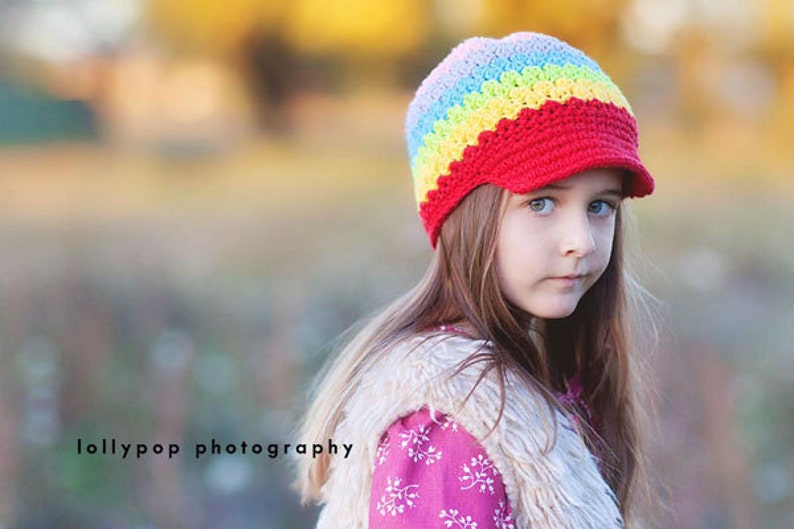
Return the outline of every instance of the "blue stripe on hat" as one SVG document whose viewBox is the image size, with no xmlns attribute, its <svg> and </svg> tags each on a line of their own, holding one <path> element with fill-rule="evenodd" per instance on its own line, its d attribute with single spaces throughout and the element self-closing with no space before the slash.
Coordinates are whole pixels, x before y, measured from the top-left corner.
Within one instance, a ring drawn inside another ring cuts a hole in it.
<svg viewBox="0 0 794 529">
<path fill-rule="evenodd" d="M 520 73 L 528 66 L 543 66 L 550 63 L 561 67 L 568 65 L 584 66 L 601 73 L 600 66 L 582 52 L 552 37 L 523 33 L 514 40 L 469 39 L 486 45 L 466 53 L 461 53 L 461 60 L 452 65 L 451 71 L 421 86 L 409 108 L 406 120 L 406 135 L 410 160 L 414 158 L 425 136 L 432 131 L 436 121 L 445 119 L 449 108 L 462 104 L 466 94 L 479 91 L 483 83 L 489 80 L 498 80 L 505 71 L 516 71 Z M 469 41 L 464 41 L 459 47 L 470 46 Z M 451 53 L 450 59 L 457 54 Z M 532 35 L 536 38 L 526 38 Z"/>
</svg>

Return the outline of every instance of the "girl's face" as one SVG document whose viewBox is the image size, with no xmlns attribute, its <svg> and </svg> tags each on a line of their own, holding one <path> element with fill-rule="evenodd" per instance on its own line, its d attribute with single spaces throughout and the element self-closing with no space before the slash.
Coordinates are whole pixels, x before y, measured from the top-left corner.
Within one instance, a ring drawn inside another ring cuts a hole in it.
<svg viewBox="0 0 794 529">
<path fill-rule="evenodd" d="M 609 263 L 614 235 L 616 209 L 622 201 L 622 173 L 614 169 L 591 169 L 524 195 L 510 194 L 501 223 L 496 250 L 495 264 L 501 290 L 504 296 L 519 308 L 534 316 L 544 318 L 564 318 L 573 313 L 580 299 L 602 274 Z"/>
</svg>

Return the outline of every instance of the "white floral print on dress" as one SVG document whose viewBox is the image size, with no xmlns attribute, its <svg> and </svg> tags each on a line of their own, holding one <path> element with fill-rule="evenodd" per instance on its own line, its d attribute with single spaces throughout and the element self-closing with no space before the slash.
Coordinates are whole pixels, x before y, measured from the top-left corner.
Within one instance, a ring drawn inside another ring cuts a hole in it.
<svg viewBox="0 0 794 529">
<path fill-rule="evenodd" d="M 453 420 L 452 418 L 445 414 L 444 413 L 438 422 L 434 419 L 434 422 L 440 426 L 441 430 L 447 430 L 447 428 L 454 432 L 458 432 L 458 423 Z"/>
<path fill-rule="evenodd" d="M 477 490 L 482 493 L 488 492 L 494 495 L 494 485 L 495 479 L 499 474 L 492 462 L 482 454 L 480 454 L 476 457 L 472 457 L 468 464 L 463 464 L 461 468 L 464 474 L 458 477 L 462 484 L 461 490 L 468 490 L 477 487 Z"/>
<path fill-rule="evenodd" d="M 441 459 L 443 453 L 433 445 L 429 443 L 429 437 L 432 427 L 421 423 L 416 429 L 412 429 L 400 432 L 399 436 L 403 440 L 400 444 L 401 449 L 407 448 L 408 455 L 414 463 L 424 461 L 426 465 L 430 465 Z"/>
<path fill-rule="evenodd" d="M 395 478 L 387 477 L 387 486 L 384 493 L 376 505 L 378 512 L 383 516 L 389 515 L 394 516 L 405 513 L 405 507 L 415 508 L 415 500 L 419 497 L 418 484 L 411 484 L 403 486 L 401 478 Z"/>
<path fill-rule="evenodd" d="M 499 500 L 499 506 L 495 509 L 493 518 L 495 526 L 495 529 L 516 529 L 512 518 L 512 514 L 507 507 L 505 501 Z"/>
<path fill-rule="evenodd" d="M 374 457 L 369 519 L 369 529 L 403 529 L 419 527 L 431 527 L 438 529 L 516 529 L 501 476 L 479 443 L 463 426 L 441 413 L 432 413 L 425 407 L 393 422 L 381 438 L 380 449 Z M 419 446 L 426 453 L 430 445 L 436 449 L 431 453 L 444 455 L 433 464 L 426 464 L 427 458 L 415 461 L 407 452 L 409 447 L 416 451 Z M 455 477 L 470 477 L 464 481 Z M 416 487 L 406 487 L 408 483 Z"/>
<path fill-rule="evenodd" d="M 385 434 L 384 438 L 378 446 L 376 454 L 376 458 L 378 462 L 378 465 L 382 465 L 387 459 L 389 453 L 389 449 L 391 444 L 391 437 Z"/>
<path fill-rule="evenodd" d="M 456 509 L 442 509 L 439 515 L 444 521 L 444 525 L 447 529 L 453 527 L 461 529 L 477 529 L 477 522 L 473 520 L 471 516 L 462 514 Z"/>
</svg>

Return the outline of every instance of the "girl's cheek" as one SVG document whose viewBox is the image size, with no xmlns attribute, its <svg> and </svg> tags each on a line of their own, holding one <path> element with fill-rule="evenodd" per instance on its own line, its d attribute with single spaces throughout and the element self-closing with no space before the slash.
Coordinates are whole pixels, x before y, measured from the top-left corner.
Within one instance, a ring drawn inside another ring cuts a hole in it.
<svg viewBox="0 0 794 529">
<path fill-rule="evenodd" d="M 611 244 L 611 242 L 614 238 L 615 224 L 614 219 L 610 222 L 606 222 L 597 230 L 598 236 L 601 241 L 607 242 Z"/>
</svg>

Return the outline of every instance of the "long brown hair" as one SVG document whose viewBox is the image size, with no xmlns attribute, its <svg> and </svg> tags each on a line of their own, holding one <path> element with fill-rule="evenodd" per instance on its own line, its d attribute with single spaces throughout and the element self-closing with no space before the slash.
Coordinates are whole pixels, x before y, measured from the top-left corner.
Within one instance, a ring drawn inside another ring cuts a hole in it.
<svg viewBox="0 0 794 529">
<path fill-rule="evenodd" d="M 587 430 L 585 440 L 601 459 L 603 476 L 617 496 L 627 527 L 631 527 L 637 510 L 637 491 L 649 502 L 653 495 L 645 470 L 642 432 L 644 403 L 639 390 L 646 387 L 641 362 L 637 362 L 629 311 L 630 303 L 646 294 L 624 269 L 622 205 L 618 208 L 611 259 L 604 273 L 582 298 L 573 314 L 565 319 L 542 321 L 519 310 L 502 296 L 494 264 L 499 227 L 510 192 L 488 183 L 472 191 L 445 220 L 431 264 L 419 284 L 361 327 L 319 378 L 313 402 L 299 431 L 304 442 L 318 442 L 331 436 L 342 418 L 343 405 L 356 389 L 362 373 L 401 340 L 445 323 L 466 322 L 480 338 L 489 341 L 489 349 L 468 357 L 461 366 L 483 361 L 484 372 L 495 368 L 503 381 L 504 370 L 514 367 L 542 395 L 551 409 L 561 407 L 553 393 L 563 389 L 566 377 L 581 369 L 585 401 L 598 419 L 599 431 Z M 319 498 L 320 488 L 327 478 L 330 459 L 325 453 L 316 459 L 300 460 L 297 484 L 304 503 Z M 502 406 L 505 396 L 503 383 L 501 389 Z M 636 309 L 648 308 L 640 302 Z"/>
</svg>

